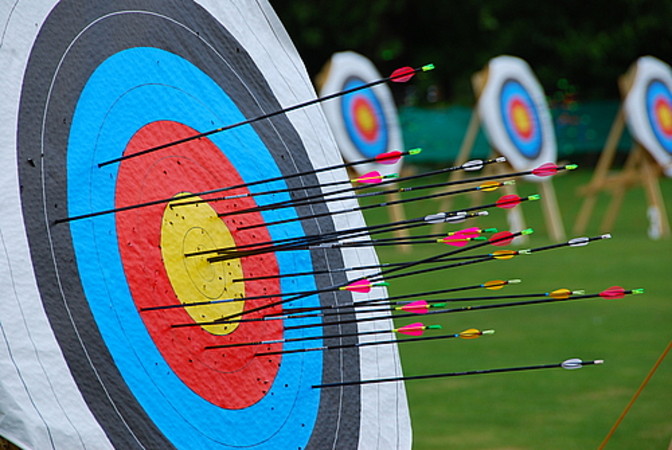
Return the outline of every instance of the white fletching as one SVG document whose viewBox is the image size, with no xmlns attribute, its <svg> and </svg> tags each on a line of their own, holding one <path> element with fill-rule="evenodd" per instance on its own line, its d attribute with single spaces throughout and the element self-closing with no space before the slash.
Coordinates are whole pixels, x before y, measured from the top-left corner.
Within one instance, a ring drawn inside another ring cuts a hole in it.
<svg viewBox="0 0 672 450">
<path fill-rule="evenodd" d="M 576 358 L 572 358 L 572 359 L 565 360 L 565 361 L 561 363 L 561 367 L 568 370 L 573 370 L 578 369 L 583 367 L 583 361 L 580 359 Z"/>
<path fill-rule="evenodd" d="M 578 237 L 580 238 L 575 238 L 568 241 L 569 246 L 574 247 L 584 246 L 589 244 L 590 241 L 588 237 Z"/>
<path fill-rule="evenodd" d="M 471 160 L 464 163 L 461 167 L 463 170 L 468 171 L 477 171 L 482 169 L 484 164 L 482 160 L 479 159 L 475 160 Z"/>
</svg>

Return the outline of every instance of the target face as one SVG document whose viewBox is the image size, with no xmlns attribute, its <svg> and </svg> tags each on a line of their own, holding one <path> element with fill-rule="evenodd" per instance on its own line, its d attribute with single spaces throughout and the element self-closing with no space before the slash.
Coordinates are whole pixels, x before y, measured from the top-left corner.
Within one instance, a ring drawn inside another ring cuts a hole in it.
<svg viewBox="0 0 672 450">
<path fill-rule="evenodd" d="M 243 315 L 246 320 L 284 311 L 276 302 L 295 292 L 312 291 L 348 283 L 343 271 L 321 276 L 281 277 L 290 273 L 343 267 L 355 257 L 363 261 L 376 260 L 373 252 L 350 254 L 324 250 L 272 252 L 212 262 L 202 252 L 217 248 L 234 248 L 291 237 L 331 232 L 342 226 L 327 216 L 267 227 L 262 224 L 328 211 L 326 204 L 241 214 L 234 212 L 291 198 L 285 193 L 214 202 L 206 192 L 228 186 L 251 185 L 225 192 L 229 195 L 258 194 L 266 190 L 314 186 L 323 181 L 314 175 L 259 184 L 253 183 L 339 163 L 336 152 L 319 137 L 328 134 L 326 122 L 318 119 L 303 127 L 281 116 L 110 164 L 104 162 L 221 126 L 236 123 L 277 110 L 299 99 L 286 97 L 286 79 L 277 76 L 293 66 L 297 97 L 312 94 L 294 49 L 283 47 L 278 37 L 285 33 L 269 6 L 214 2 L 125 1 L 107 5 L 68 0 L 59 2 L 19 2 L 13 13 L 33 15 L 40 29 L 22 21 L 10 22 L 1 60 L 5 64 L 20 50 L 26 57 L 2 88 L 17 101 L 2 109 L 3 122 L 16 128 L 3 134 L 15 138 L 2 148 L 16 148 L 13 154 L 3 153 L 2 162 L 18 167 L 14 178 L 3 179 L 14 198 L 3 207 L 1 276 L 4 284 L 16 286 L 6 307 L 20 312 L 18 326 L 4 330 L 5 345 L 15 356 L 2 360 L 15 374 L 2 382 L 24 385 L 17 397 L 2 400 L 3 404 L 33 405 L 10 411 L 32 426 L 1 429 L 1 434 L 27 447 L 50 448 L 108 447 L 125 448 L 313 448 L 366 445 L 390 427 L 384 422 L 407 419 L 407 409 L 366 411 L 361 402 L 380 397 L 377 405 L 406 399 L 402 388 L 321 392 L 311 385 L 400 370 L 395 348 L 367 355 L 352 349 L 259 357 L 256 353 L 314 346 L 320 340 L 215 349 L 205 347 L 329 334 L 354 334 L 358 325 L 328 326 L 286 331 L 282 320 L 206 324 L 222 317 L 269 305 L 266 309 Z M 350 292 L 302 296 L 288 306 L 315 307 L 352 302 Z M 392 436 L 393 443 L 410 442 L 403 427 Z M 264 22 L 253 33 L 241 24 Z M 349 215 L 348 226 L 361 223 L 360 215 Z M 321 323 L 314 316 L 291 324 Z M 19 341 L 32 343 L 27 351 L 16 350 Z M 388 362 L 368 369 L 373 357 Z M 75 220 L 67 219 L 106 211 L 115 211 Z M 339 343 L 358 342 L 353 337 L 336 339 Z M 287 54 L 271 62 L 267 54 Z M 238 229 L 251 224 L 263 225 L 249 230 Z"/>
<path fill-rule="evenodd" d="M 672 176 L 672 70 L 670 66 L 652 57 L 642 57 L 637 61 L 635 76 L 630 90 L 627 94 L 624 103 L 624 108 L 629 129 L 635 139 L 647 149 L 663 168 L 667 176 Z"/>
<path fill-rule="evenodd" d="M 344 159 L 351 161 L 373 158 L 382 153 L 394 150 L 403 150 L 403 143 L 395 104 L 388 85 L 378 85 L 371 88 L 357 91 L 323 103 L 324 110 Z M 320 97 L 338 92 L 355 88 L 382 78 L 372 62 L 363 56 L 353 52 L 341 52 L 333 55 L 320 77 L 323 81 L 320 90 Z M 362 174 L 374 169 L 386 174 L 399 172 L 401 162 L 388 166 L 373 164 L 356 166 L 355 169 Z"/>
<path fill-rule="evenodd" d="M 556 158 L 556 143 L 549 109 L 542 89 L 528 65 L 521 59 L 508 56 L 502 56 L 492 59 L 488 66 L 487 81 L 478 103 L 478 109 L 491 145 L 509 161 L 516 170 L 529 170 L 547 162 L 554 162 Z"/>
</svg>

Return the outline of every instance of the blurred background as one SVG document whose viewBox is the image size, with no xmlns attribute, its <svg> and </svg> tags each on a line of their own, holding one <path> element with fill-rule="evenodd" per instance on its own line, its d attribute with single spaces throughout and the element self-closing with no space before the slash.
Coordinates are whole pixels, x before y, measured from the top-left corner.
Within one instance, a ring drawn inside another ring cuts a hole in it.
<svg viewBox="0 0 672 450">
<path fill-rule="evenodd" d="M 438 320 L 447 332 L 473 327 L 497 329 L 495 336 L 474 341 L 399 345 L 405 375 L 481 369 L 561 361 L 570 357 L 606 359 L 605 366 L 573 371 L 505 374 L 407 383 L 416 449 L 597 449 L 672 338 L 672 239 L 652 239 L 643 186 L 627 185 L 621 211 L 610 230 L 601 229 L 597 219 L 588 225 L 587 234 L 611 232 L 615 238 L 583 248 L 549 252 L 503 264 L 461 268 L 419 280 L 410 278 L 391 284 L 391 295 L 427 289 L 466 285 L 494 279 L 522 278 L 525 283 L 507 293 L 547 292 L 562 287 L 596 293 L 613 285 L 646 289 L 646 294 L 615 301 L 582 301 L 538 307 L 452 315 Z M 352 50 L 370 58 L 384 76 L 401 66 L 436 65 L 436 70 L 416 77 L 410 84 L 392 86 L 406 148 L 423 147 L 423 153 L 405 163 L 404 170 L 416 172 L 449 165 L 455 160 L 476 101 L 470 78 L 498 55 L 518 56 L 528 62 L 548 97 L 557 139 L 558 160 L 579 163 L 580 170 L 553 179 L 564 224 L 570 235 L 582 201 L 581 187 L 589 183 L 621 103 L 618 80 L 640 56 L 650 55 L 672 65 L 672 2 L 660 0 L 561 1 L 493 0 L 455 2 L 420 0 L 371 0 L 362 2 L 271 0 L 298 49 L 313 81 L 334 52 Z M 664 360 L 607 445 L 608 449 L 672 449 L 672 356 Z M 526 223 L 539 232 L 532 236 L 530 247 L 552 244 L 539 205 L 523 205 Z M 413 261 L 438 251 L 418 246 L 408 250 L 386 247 L 378 252 L 382 262 Z M 634 145 L 627 128 L 620 138 L 612 171 L 619 171 Z M 404 215 L 415 218 L 436 211 L 439 202 L 406 205 Z M 663 176 L 657 179 L 668 212 L 672 211 L 672 180 Z M 492 153 L 481 129 L 470 156 L 485 157 Z M 506 213 L 495 210 L 480 226 L 506 227 Z M 603 217 L 611 194 L 607 188 L 594 207 L 593 217 Z M 367 222 L 375 224 L 391 220 L 386 212 L 366 212 Z M 536 183 L 522 183 L 516 188 L 521 196 L 538 192 Z M 454 208 L 471 205 L 467 198 L 453 202 Z"/>
<path fill-rule="evenodd" d="M 617 79 L 641 56 L 650 55 L 672 63 L 672 2 L 661 0 L 566 1 L 542 2 L 529 0 L 447 1 L 415 0 L 373 0 L 362 2 L 272 0 L 272 4 L 301 54 L 310 76 L 314 79 L 334 52 L 351 50 L 369 57 L 384 76 L 400 66 L 434 63 L 437 69 L 422 76 L 406 86 L 393 86 L 405 139 L 410 145 L 423 147 L 423 154 L 417 161 L 428 164 L 444 164 L 456 155 L 475 100 L 470 80 L 473 74 L 483 68 L 491 58 L 504 54 L 520 57 L 529 63 L 548 97 L 555 119 L 560 159 L 570 157 L 579 163 L 594 156 L 601 150 L 620 101 Z M 485 156 L 488 152 L 486 141 L 481 135 L 475 145 L 475 155 Z M 626 132 L 619 145 L 619 151 L 630 149 L 630 140 Z"/>
</svg>

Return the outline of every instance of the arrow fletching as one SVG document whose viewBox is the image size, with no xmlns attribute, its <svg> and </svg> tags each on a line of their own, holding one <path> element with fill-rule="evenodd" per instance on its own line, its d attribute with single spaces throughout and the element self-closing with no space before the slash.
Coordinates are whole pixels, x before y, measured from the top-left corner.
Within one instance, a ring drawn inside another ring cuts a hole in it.
<svg viewBox="0 0 672 450">
<path fill-rule="evenodd" d="M 398 83 L 403 83 L 407 82 L 412 79 L 416 72 L 416 70 L 411 67 L 408 66 L 395 69 L 390 76 L 391 81 Z"/>
</svg>

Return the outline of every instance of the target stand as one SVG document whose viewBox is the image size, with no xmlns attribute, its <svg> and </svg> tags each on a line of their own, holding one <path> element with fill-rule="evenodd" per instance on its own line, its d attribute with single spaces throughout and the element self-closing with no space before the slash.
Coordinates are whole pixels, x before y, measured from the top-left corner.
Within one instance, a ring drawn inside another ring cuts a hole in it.
<svg viewBox="0 0 672 450">
<path fill-rule="evenodd" d="M 580 189 L 580 193 L 585 197 L 575 224 L 574 232 L 583 233 L 588 225 L 599 194 L 603 192 L 611 192 L 611 201 L 599 228 L 608 231 L 613 227 L 627 190 L 637 186 L 643 186 L 648 202 L 647 214 L 649 219 L 649 236 L 654 239 L 670 236 L 670 225 L 658 179 L 664 174 L 672 177 L 672 70 L 668 65 L 653 57 L 643 57 L 638 59 L 618 81 L 623 101 L 612 124 L 611 128 L 591 181 Z M 621 171 L 617 173 L 610 173 L 615 157 L 618 143 L 627 126 L 633 137 L 633 145 Z"/>
<path fill-rule="evenodd" d="M 356 92 L 325 102 L 322 106 L 344 160 L 353 161 L 371 158 L 388 151 L 402 150 L 404 145 L 395 104 L 389 85 L 383 84 Z M 382 78 L 373 63 L 363 55 L 350 51 L 334 53 L 315 79 L 316 87 L 321 97 L 356 87 Z M 383 175 L 398 173 L 402 170 L 402 159 L 393 165 L 363 164 L 350 169 L 359 176 L 371 171 L 376 170 Z M 386 207 L 391 223 L 405 220 L 406 216 L 402 205 L 395 202 L 401 199 L 399 193 L 389 193 L 386 200 L 392 204 Z M 399 229 L 393 233 L 398 237 L 408 237 L 408 231 Z M 397 248 L 405 252 L 410 251 L 408 244 L 399 244 Z M 396 184 L 386 184 L 385 188 L 393 188 Z"/>
<path fill-rule="evenodd" d="M 470 158 L 479 129 L 483 126 L 491 146 L 492 152 L 491 157 L 501 155 L 507 158 L 508 163 L 513 170 L 522 171 L 533 169 L 546 162 L 556 162 L 556 144 L 550 112 L 542 89 L 526 62 L 519 58 L 508 56 L 500 56 L 492 59 L 484 69 L 473 75 L 472 84 L 476 100 L 476 106 L 472 114 L 456 160 L 454 165 L 461 165 Z M 547 228 L 552 239 L 562 241 L 565 237 L 565 231 L 554 188 L 550 180 L 539 181 L 535 178 L 529 178 L 530 181 L 539 182 L 542 205 Z M 525 221 L 521 209 L 513 209 L 508 211 L 509 226 L 513 229 L 525 229 Z M 460 180 L 464 176 L 462 171 L 456 171 L 451 174 L 450 180 Z M 486 168 L 497 173 L 506 173 L 501 164 L 492 169 Z M 511 186 L 504 186 L 505 194 L 515 194 L 515 188 Z M 450 200 L 446 199 L 441 206 L 442 212 L 450 207 Z"/>
</svg>

